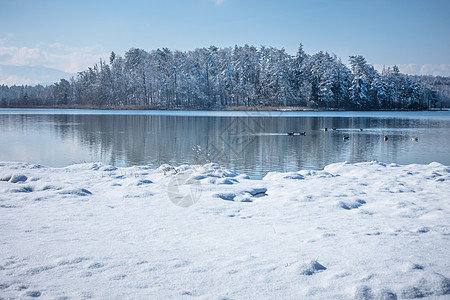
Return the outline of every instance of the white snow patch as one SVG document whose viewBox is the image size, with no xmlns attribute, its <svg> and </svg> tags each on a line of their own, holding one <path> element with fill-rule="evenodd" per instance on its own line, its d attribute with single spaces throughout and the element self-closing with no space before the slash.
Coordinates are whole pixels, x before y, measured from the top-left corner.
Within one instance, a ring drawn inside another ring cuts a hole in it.
<svg viewBox="0 0 450 300">
<path fill-rule="evenodd" d="M 0 296 L 6 298 L 40 297 L 45 298 L 183 298 L 194 297 L 204 299 L 237 298 L 292 299 L 393 299 L 426 297 L 442 299 L 450 297 L 450 205 L 448 194 L 450 190 L 450 167 L 439 164 L 401 166 L 376 162 L 331 164 L 322 170 L 303 170 L 288 173 L 270 172 L 261 180 L 250 180 L 248 176 L 225 169 L 216 164 L 175 166 L 163 165 L 156 169 L 145 166 L 122 168 L 95 163 L 74 165 L 63 168 L 53 168 L 25 163 L 0 162 Z M 198 197 L 188 209 L 178 206 L 171 201 L 170 195 L 183 196 Z M 175 190 L 167 190 L 180 175 L 189 179 L 178 184 Z"/>
</svg>

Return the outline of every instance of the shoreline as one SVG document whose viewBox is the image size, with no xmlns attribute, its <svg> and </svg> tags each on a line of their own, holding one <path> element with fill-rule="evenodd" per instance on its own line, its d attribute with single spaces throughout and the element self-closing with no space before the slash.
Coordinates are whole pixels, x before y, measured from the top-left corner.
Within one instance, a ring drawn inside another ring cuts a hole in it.
<svg viewBox="0 0 450 300">
<path fill-rule="evenodd" d="M 197 108 L 163 108 L 151 106 L 137 106 L 133 105 L 123 106 L 108 106 L 86 105 L 69 105 L 47 106 L 32 106 L 20 105 L 4 106 L 0 105 L 0 108 L 23 109 L 74 109 L 97 110 L 130 110 L 137 111 L 142 110 L 165 111 L 273 111 L 288 112 L 293 111 L 302 112 L 300 111 L 309 112 L 324 112 L 328 111 L 337 112 L 360 111 L 390 111 L 449 111 L 450 108 L 439 108 L 419 110 L 411 109 L 393 109 L 387 110 L 383 109 L 377 110 L 376 109 L 370 110 L 356 110 L 334 109 L 318 108 L 285 106 L 277 107 L 269 106 L 265 107 L 257 106 L 250 107 L 244 106 L 237 106 L 222 108 L 207 109 Z"/>
<path fill-rule="evenodd" d="M 152 106 L 137 106 L 133 105 L 123 106 L 109 106 L 87 105 L 76 105 L 40 106 L 13 105 L 11 106 L 1 106 L 0 104 L 0 108 L 16 108 L 39 109 L 81 109 L 104 110 L 144 110 L 167 111 L 345 111 L 345 110 L 302 107 L 257 107 L 237 106 L 222 108 L 207 109 L 203 108 L 194 107 L 190 108 L 164 108 Z"/>
</svg>

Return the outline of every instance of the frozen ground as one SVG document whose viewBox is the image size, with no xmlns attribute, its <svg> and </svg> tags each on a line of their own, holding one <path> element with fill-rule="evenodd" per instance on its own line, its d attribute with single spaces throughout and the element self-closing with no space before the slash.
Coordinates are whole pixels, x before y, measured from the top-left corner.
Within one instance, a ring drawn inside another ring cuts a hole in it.
<svg viewBox="0 0 450 300">
<path fill-rule="evenodd" d="M 296 173 L 268 173 L 263 180 L 251 180 L 215 165 L 148 168 L 143 166 L 120 168 L 98 164 L 83 164 L 60 168 L 50 168 L 32 164 L 4 162 L 0 164 L 0 298 L 41 297 L 47 299 L 113 298 L 238 299 L 250 298 L 257 299 L 396 299 L 429 297 L 439 299 L 450 299 L 450 167 L 435 163 L 427 165 L 387 165 L 376 162 L 353 164 L 341 163 L 328 166 L 322 171 L 300 171 Z M 185 205 L 197 202 L 188 208 L 177 206 L 173 202 Z"/>
</svg>

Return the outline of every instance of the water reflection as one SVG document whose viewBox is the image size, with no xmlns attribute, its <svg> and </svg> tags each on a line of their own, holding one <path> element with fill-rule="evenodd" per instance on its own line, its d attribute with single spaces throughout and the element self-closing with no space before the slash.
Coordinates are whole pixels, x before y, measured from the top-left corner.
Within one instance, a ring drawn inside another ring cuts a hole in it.
<svg viewBox="0 0 450 300">
<path fill-rule="evenodd" d="M 411 163 L 427 163 L 435 161 L 450 165 L 449 147 L 450 143 L 450 119 L 434 118 L 400 118 L 364 116 L 327 117 L 321 116 L 288 117 L 204 116 L 119 114 L 86 115 L 68 114 L 0 114 L 0 160 L 10 160 L 29 161 L 52 166 L 63 166 L 73 163 L 98 161 L 119 166 L 141 165 L 146 164 L 156 167 L 164 163 L 176 165 L 202 163 L 209 161 L 217 162 L 226 167 L 249 175 L 254 178 L 260 178 L 268 171 L 296 171 L 300 169 L 319 169 L 328 164 L 341 161 L 355 162 L 375 160 L 404 164 Z M 306 132 L 306 136 L 288 136 L 287 132 Z M 419 142 L 412 142 L 411 137 L 419 137 Z M 384 135 L 389 137 L 388 141 L 383 140 Z M 344 136 L 350 137 L 346 142 Z"/>
</svg>

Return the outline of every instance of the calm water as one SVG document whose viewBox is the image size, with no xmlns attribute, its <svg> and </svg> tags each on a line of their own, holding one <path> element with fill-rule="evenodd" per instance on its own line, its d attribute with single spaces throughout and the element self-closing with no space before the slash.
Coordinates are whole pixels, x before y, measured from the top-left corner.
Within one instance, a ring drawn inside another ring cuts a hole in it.
<svg viewBox="0 0 450 300">
<path fill-rule="evenodd" d="M 0 160 L 33 162 L 50 166 L 64 166 L 75 163 L 90 162 L 101 162 L 118 166 L 147 165 L 156 167 L 164 163 L 175 165 L 204 163 L 214 161 L 229 169 L 248 174 L 253 178 L 261 178 L 268 171 L 296 171 L 300 169 L 320 169 L 331 163 L 343 161 L 356 162 L 376 160 L 403 164 L 439 162 L 450 166 L 450 112 L 204 112 L 130 111 L 61 110 L 16 109 L 0 109 Z M 306 136 L 287 136 L 290 131 L 306 132 Z M 418 142 L 411 141 L 411 137 L 418 137 Z M 344 141 L 343 136 L 349 136 L 349 140 Z M 324 133 L 324 126 L 330 129 Z M 386 134 L 388 141 L 382 139 Z M 333 132 L 332 127 L 338 128 Z"/>
</svg>

